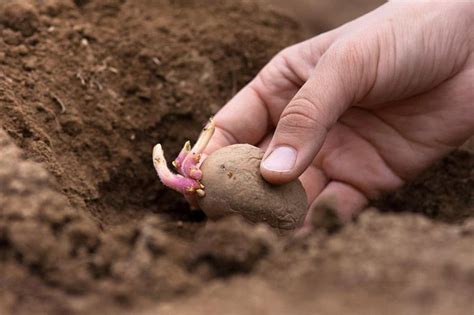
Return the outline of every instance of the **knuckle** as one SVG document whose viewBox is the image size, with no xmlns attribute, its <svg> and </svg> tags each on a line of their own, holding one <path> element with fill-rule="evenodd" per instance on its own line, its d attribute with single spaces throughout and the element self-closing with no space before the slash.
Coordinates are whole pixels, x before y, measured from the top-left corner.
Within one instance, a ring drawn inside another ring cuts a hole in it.
<svg viewBox="0 0 474 315">
<path fill-rule="evenodd" d="M 278 90 L 278 86 L 275 79 L 281 76 L 281 72 L 285 65 L 286 56 L 283 55 L 284 50 L 273 57 L 273 59 L 261 70 L 257 76 L 257 80 L 255 80 L 257 87 L 263 90 L 269 91 L 269 94 L 276 93 Z"/>
<path fill-rule="evenodd" d="M 284 61 L 288 59 L 289 57 L 293 55 L 298 51 L 299 45 L 297 44 L 285 48 L 281 50 L 280 51 L 275 57 L 279 59 L 281 60 L 279 61 Z"/>
<path fill-rule="evenodd" d="M 324 119 L 323 115 L 317 110 L 317 106 L 310 100 L 306 98 L 302 97 L 295 99 L 290 103 L 282 114 L 279 121 L 279 125 L 287 132 L 298 132 L 302 130 L 310 130 L 321 129 L 328 130 L 325 126 L 327 125 L 323 123 Z"/>
<path fill-rule="evenodd" d="M 359 66 L 364 64 L 364 57 L 363 48 L 360 42 L 352 39 L 350 40 L 344 40 L 337 43 L 327 52 L 327 60 L 331 62 L 343 72 L 349 72 L 356 71 Z"/>
<path fill-rule="evenodd" d="M 341 46 L 339 50 L 339 56 L 342 61 L 346 61 L 347 64 L 351 64 L 358 63 L 361 61 L 363 55 L 362 50 L 362 46 L 359 41 L 353 40 L 347 40 L 340 43 Z"/>
<path fill-rule="evenodd" d="M 291 46 L 282 50 L 277 54 L 273 57 L 269 64 L 264 68 L 266 70 L 264 74 L 270 77 L 269 81 L 273 81 L 276 76 L 280 76 L 285 73 L 290 72 L 294 66 L 292 61 L 295 55 L 295 47 Z"/>
<path fill-rule="evenodd" d="M 324 64 L 333 70 L 334 76 L 333 80 L 337 81 L 340 87 L 342 95 L 351 102 L 363 97 L 367 92 L 376 76 L 374 72 L 376 69 L 376 63 L 372 62 L 372 57 L 374 53 L 371 40 L 361 40 L 359 37 L 338 41 L 327 53 L 325 57 Z"/>
<path fill-rule="evenodd" d="M 286 67 L 287 65 L 288 60 L 292 54 L 294 48 L 291 46 L 284 49 L 279 52 L 274 56 L 269 64 L 277 68 Z"/>
</svg>

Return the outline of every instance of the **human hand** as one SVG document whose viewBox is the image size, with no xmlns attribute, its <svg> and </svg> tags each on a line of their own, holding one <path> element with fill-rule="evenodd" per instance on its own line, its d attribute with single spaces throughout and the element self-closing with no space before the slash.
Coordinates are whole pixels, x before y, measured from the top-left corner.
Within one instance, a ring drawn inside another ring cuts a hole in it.
<svg viewBox="0 0 474 315">
<path fill-rule="evenodd" d="M 298 177 L 304 184 L 312 210 L 319 204 L 330 204 L 343 220 L 347 220 L 365 206 L 368 200 L 377 198 L 381 193 L 397 189 L 431 164 L 461 144 L 474 133 L 474 19 L 474 2 L 398 2 L 392 1 L 364 16 L 332 31 L 285 49 L 272 59 L 251 82 L 238 93 L 215 117 L 217 130 L 208 147 L 207 153 L 234 143 L 248 143 L 260 146 L 266 150 L 261 166 L 262 176 L 271 183 L 286 183 Z"/>
</svg>

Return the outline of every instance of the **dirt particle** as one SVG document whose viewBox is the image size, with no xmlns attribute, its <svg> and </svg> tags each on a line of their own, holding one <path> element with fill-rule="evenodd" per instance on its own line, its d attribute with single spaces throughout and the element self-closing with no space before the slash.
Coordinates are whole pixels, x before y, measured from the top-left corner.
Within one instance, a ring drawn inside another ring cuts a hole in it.
<svg viewBox="0 0 474 315">
<path fill-rule="evenodd" d="M 339 217 L 335 209 L 328 204 L 321 204 L 312 206 L 315 207 L 311 211 L 312 215 L 310 224 L 317 230 L 322 230 L 330 234 L 336 232 L 344 226 L 344 224 Z"/>
<path fill-rule="evenodd" d="M 469 218 L 471 219 L 465 221 L 464 223 L 460 228 L 460 233 L 465 236 L 474 235 L 474 220 L 473 218 Z"/>
<path fill-rule="evenodd" d="M 223 277 L 229 276 L 238 273 L 246 273 L 252 270 L 257 263 L 271 252 L 273 247 L 272 242 L 275 236 L 266 226 L 262 225 L 255 227 L 247 223 L 241 218 L 237 216 L 233 216 L 221 220 L 217 222 L 209 222 L 205 229 L 199 232 L 191 253 L 190 262 L 191 268 L 195 268 L 202 264 L 207 265 L 212 276 Z"/>
<path fill-rule="evenodd" d="M 56 16 L 62 13 L 63 12 L 71 9 L 74 8 L 74 3 L 70 0 L 43 0 L 41 11 L 44 12 L 50 16 Z"/>
<path fill-rule="evenodd" d="M 29 51 L 26 45 L 21 44 L 21 45 L 16 46 L 10 49 L 11 54 L 15 56 L 25 56 L 27 55 Z"/>
<path fill-rule="evenodd" d="M 73 1 L 76 5 L 80 7 L 85 5 L 91 1 L 89 0 L 73 0 Z"/>
<path fill-rule="evenodd" d="M 37 30 L 39 26 L 39 20 L 38 15 L 36 9 L 33 4 L 28 1 L 22 0 L 14 0 L 6 3 L 0 6 L 0 23 L 13 30 L 21 32 L 25 36 L 30 36 L 34 34 Z"/>
<path fill-rule="evenodd" d="M 71 117 L 67 117 L 67 118 L 61 120 L 61 125 L 64 132 L 72 137 L 78 136 L 78 135 L 82 133 L 82 127 L 83 129 L 81 122 L 76 119 Z"/>
<path fill-rule="evenodd" d="M 98 234 L 98 230 L 96 226 L 89 224 L 85 224 L 73 223 L 66 226 L 63 233 L 66 238 L 71 242 L 72 248 L 76 251 L 84 250 L 88 251 L 95 247 L 99 241 Z"/>
<path fill-rule="evenodd" d="M 10 29 L 3 29 L 2 34 L 2 38 L 5 43 L 12 46 L 16 46 L 20 44 L 23 40 L 21 33 L 14 31 Z"/>
<path fill-rule="evenodd" d="M 30 56 L 32 57 L 25 58 L 23 61 L 23 68 L 28 71 L 30 71 L 34 70 L 37 66 L 37 58 L 34 56 Z"/>
<path fill-rule="evenodd" d="M 474 164 L 474 154 L 467 151 L 457 150 L 432 166 L 412 182 L 408 184 L 398 191 L 386 195 L 378 201 L 374 202 L 374 205 L 382 210 L 399 212 L 406 211 L 413 211 L 421 213 L 431 218 L 452 223 L 461 223 L 465 220 L 474 216 L 474 195 L 472 191 L 474 186 L 474 178 L 473 174 Z"/>
</svg>

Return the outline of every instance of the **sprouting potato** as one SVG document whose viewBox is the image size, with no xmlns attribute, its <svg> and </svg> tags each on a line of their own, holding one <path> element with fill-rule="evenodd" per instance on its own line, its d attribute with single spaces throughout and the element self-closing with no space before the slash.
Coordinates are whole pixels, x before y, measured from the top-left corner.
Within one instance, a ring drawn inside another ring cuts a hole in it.
<svg viewBox="0 0 474 315">
<path fill-rule="evenodd" d="M 305 191 L 299 180 L 283 185 L 273 185 L 265 181 L 260 173 L 259 166 L 264 153 L 261 149 L 247 144 L 241 144 L 233 145 L 219 149 L 202 161 L 202 153 L 214 133 L 215 127 L 212 118 L 204 129 L 195 145 L 192 148 L 188 140 L 173 163 L 178 174 L 169 170 L 160 143 L 153 148 L 153 159 L 154 165 L 163 184 L 183 194 L 193 208 L 199 206 L 212 221 L 228 215 L 237 214 L 251 222 L 264 222 L 281 231 L 290 230 L 302 225 L 307 209 L 307 199 Z"/>
</svg>

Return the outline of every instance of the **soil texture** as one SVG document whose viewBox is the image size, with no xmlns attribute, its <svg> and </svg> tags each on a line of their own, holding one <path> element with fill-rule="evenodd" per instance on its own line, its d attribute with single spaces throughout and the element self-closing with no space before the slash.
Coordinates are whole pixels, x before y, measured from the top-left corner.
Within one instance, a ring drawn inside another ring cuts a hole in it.
<svg viewBox="0 0 474 315">
<path fill-rule="evenodd" d="M 304 237 L 282 236 L 263 224 L 253 226 L 234 216 L 209 224 L 201 211 L 191 211 L 182 198 L 160 185 L 151 162 L 151 148 L 161 141 L 168 157 L 176 156 L 185 140 L 196 138 L 203 124 L 279 50 L 302 39 L 298 23 L 260 0 L 9 0 L 0 2 L 0 314 L 316 314 L 471 314 L 474 307 L 474 157 L 471 143 L 451 154 L 405 188 L 378 201 L 354 222 L 331 230 L 320 229 Z M 324 31 L 328 24 L 325 18 L 318 31 Z"/>
</svg>

